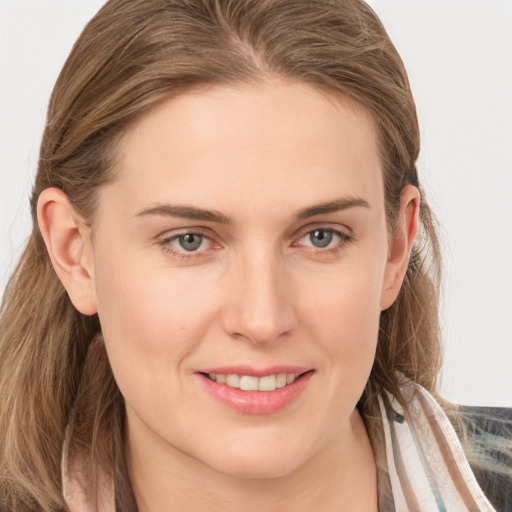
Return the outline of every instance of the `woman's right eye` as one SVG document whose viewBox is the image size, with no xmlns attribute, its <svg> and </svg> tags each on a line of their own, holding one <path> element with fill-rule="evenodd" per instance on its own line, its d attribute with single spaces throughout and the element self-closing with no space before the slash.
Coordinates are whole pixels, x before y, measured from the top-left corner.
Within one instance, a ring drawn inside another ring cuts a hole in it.
<svg viewBox="0 0 512 512">
<path fill-rule="evenodd" d="M 159 242 L 165 251 L 180 257 L 192 257 L 213 248 L 214 244 L 213 240 L 204 234 L 196 232 L 186 232 L 166 238 Z"/>
<path fill-rule="evenodd" d="M 204 243 L 205 239 L 203 235 L 195 233 L 186 233 L 188 234 L 180 235 L 173 240 L 176 245 L 188 252 L 198 251 Z"/>
</svg>

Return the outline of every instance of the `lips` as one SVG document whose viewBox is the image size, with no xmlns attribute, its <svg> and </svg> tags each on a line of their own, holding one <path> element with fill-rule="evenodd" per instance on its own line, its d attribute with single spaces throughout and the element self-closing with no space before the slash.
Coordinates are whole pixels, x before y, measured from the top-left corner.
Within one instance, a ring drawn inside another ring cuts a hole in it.
<svg viewBox="0 0 512 512">
<path fill-rule="evenodd" d="M 209 393 L 220 402 L 241 413 L 248 414 L 270 414 L 275 413 L 285 408 L 298 399 L 307 387 L 314 373 L 311 369 L 295 367 L 281 367 L 264 370 L 256 370 L 244 367 L 230 368 L 216 368 L 198 372 L 197 375 Z"/>
</svg>

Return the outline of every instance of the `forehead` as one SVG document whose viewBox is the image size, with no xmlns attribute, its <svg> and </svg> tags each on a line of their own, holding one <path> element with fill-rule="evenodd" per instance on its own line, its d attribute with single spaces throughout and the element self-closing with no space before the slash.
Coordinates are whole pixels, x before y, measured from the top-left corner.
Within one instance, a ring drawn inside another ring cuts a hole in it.
<svg viewBox="0 0 512 512">
<path fill-rule="evenodd" d="M 219 209 L 219 204 L 231 205 L 235 197 L 245 206 L 261 203 L 262 211 L 278 200 L 285 205 L 292 195 L 297 202 L 308 204 L 346 194 L 377 200 L 383 195 L 377 131 L 370 113 L 349 98 L 320 90 L 306 84 L 278 82 L 236 86 L 218 86 L 186 93 L 161 103 L 135 124 L 123 137 L 118 162 L 118 178 L 114 184 L 118 193 L 124 196 L 134 209 L 154 203 L 171 201 Z"/>
</svg>

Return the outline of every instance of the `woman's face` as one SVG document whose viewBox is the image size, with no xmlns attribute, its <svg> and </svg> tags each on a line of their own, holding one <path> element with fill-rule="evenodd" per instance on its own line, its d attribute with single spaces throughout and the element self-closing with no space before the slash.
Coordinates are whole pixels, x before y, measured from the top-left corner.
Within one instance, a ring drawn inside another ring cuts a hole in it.
<svg viewBox="0 0 512 512">
<path fill-rule="evenodd" d="M 398 293 L 396 251 L 390 248 L 384 209 L 382 173 L 375 126 L 368 112 L 347 99 L 330 95 L 305 84 L 280 83 L 213 88 L 185 94 L 159 105 L 132 128 L 122 141 L 116 181 L 102 188 L 89 254 L 94 298 L 113 372 L 126 401 L 130 439 L 151 451 L 181 456 L 225 474 L 262 478 L 287 474 L 329 446 L 348 426 L 369 375 L 375 354 L 380 311 L 390 305 Z"/>
</svg>

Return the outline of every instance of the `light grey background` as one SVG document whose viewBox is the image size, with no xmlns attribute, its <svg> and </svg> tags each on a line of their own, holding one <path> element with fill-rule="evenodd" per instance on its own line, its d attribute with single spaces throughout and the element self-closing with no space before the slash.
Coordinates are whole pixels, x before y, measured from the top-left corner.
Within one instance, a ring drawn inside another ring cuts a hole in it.
<svg viewBox="0 0 512 512">
<path fill-rule="evenodd" d="M 512 165 L 510 159 L 512 144 L 512 0 L 371 0 L 371 4 L 380 16 L 405 61 L 417 103 L 423 139 L 419 168 L 430 201 L 444 227 L 445 283 L 443 306 L 443 328 L 445 344 L 445 361 L 440 390 L 448 399 L 462 403 L 512 406 Z M 0 294 L 17 259 L 30 228 L 28 199 L 36 166 L 39 141 L 43 128 L 47 101 L 55 79 L 73 43 L 84 24 L 102 4 L 103 0 L 1 0 L 0 10 Z"/>
</svg>

